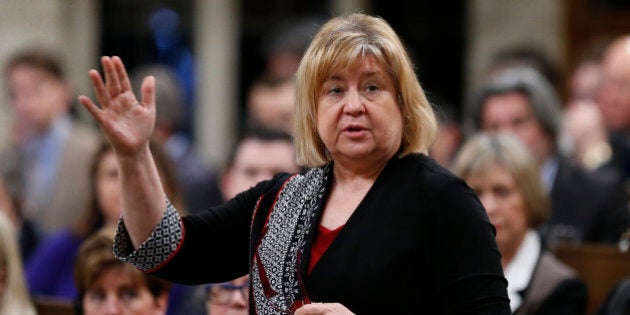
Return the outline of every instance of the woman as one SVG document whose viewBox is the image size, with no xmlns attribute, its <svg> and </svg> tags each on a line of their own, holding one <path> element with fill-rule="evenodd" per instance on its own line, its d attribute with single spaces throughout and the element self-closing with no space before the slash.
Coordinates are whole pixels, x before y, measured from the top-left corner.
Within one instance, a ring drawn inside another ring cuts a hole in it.
<svg viewBox="0 0 630 315">
<path fill-rule="evenodd" d="M 152 132 L 155 118 L 154 77 L 145 78 L 142 90 L 142 104 L 137 101 L 120 58 L 102 57 L 106 84 L 97 71 L 89 71 L 101 108 L 83 95 L 80 100 L 96 119 L 116 150 L 123 184 L 123 219 L 119 223 L 115 249 L 118 257 L 142 269 L 174 281 L 190 283 L 227 281 L 250 273 L 250 311 L 258 314 L 335 312 L 350 313 L 504 314 L 509 312 L 504 279 L 492 228 L 481 205 L 464 183 L 436 164 L 423 153 L 431 143 L 437 126 L 434 115 L 415 76 L 411 62 L 397 35 L 384 20 L 360 14 L 354 14 L 327 22 L 315 37 L 300 64 L 296 84 L 296 123 L 295 138 L 298 163 L 311 169 L 300 175 L 281 174 L 259 184 L 222 205 L 198 216 L 180 218 L 164 196 L 146 143 Z"/>
<path fill-rule="evenodd" d="M 111 249 L 113 245 L 112 235 L 114 230 L 103 230 L 102 232 L 94 234 L 81 245 L 74 268 L 76 283 L 79 292 L 81 304 L 79 308 L 84 315 L 115 314 L 130 314 L 140 315 L 144 314 L 151 315 L 166 314 L 168 303 L 168 297 L 171 284 L 166 281 L 137 270 L 132 266 L 116 259 L 113 255 Z"/>
<path fill-rule="evenodd" d="M 0 314 L 18 314 L 33 315 L 37 313 L 28 293 L 25 281 L 17 242 L 12 224 L 4 212 L 0 210 Z"/>
<path fill-rule="evenodd" d="M 491 135 L 481 134 L 472 139 L 464 145 L 455 162 L 454 167 L 456 174 L 462 177 L 478 195 L 488 214 L 490 221 L 495 226 L 497 244 L 502 256 L 502 263 L 508 283 L 508 293 L 513 313 L 538 315 L 547 314 L 585 314 L 587 295 L 585 284 L 577 277 L 575 272 L 558 260 L 541 246 L 541 240 L 535 229 L 548 218 L 550 209 L 548 197 L 542 185 L 536 161 L 531 152 L 516 138 L 510 135 Z"/>
<path fill-rule="evenodd" d="M 216 284 L 210 284 L 206 286 L 207 293 L 206 296 L 206 315 L 248 315 L 249 285 L 249 276 L 244 276 L 228 282 Z"/>
<path fill-rule="evenodd" d="M 38 247 L 26 265 L 26 274 L 30 291 L 34 296 L 58 299 L 72 302 L 77 298 L 78 293 L 73 280 L 73 262 L 76 258 L 79 246 L 83 241 L 102 227 L 115 226 L 120 215 L 121 207 L 120 186 L 118 182 L 118 167 L 115 156 L 111 146 L 104 140 L 95 153 L 91 163 L 90 172 L 91 195 L 89 205 L 83 215 L 76 222 L 73 228 L 59 232 Z M 176 204 L 180 205 L 181 197 L 169 159 L 155 143 L 151 142 L 151 150 L 155 159 L 166 193 Z M 182 206 L 177 208 L 183 210 Z"/>
</svg>

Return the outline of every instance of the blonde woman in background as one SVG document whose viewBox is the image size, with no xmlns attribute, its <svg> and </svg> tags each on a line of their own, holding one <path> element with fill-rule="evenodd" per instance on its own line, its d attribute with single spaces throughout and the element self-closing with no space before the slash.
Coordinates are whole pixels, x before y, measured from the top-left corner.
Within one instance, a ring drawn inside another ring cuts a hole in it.
<svg viewBox="0 0 630 315">
<path fill-rule="evenodd" d="M 560 261 L 550 252 L 545 249 L 536 230 L 548 218 L 550 210 L 548 195 L 543 187 L 534 155 L 514 136 L 507 134 L 488 135 L 481 134 L 474 137 L 464 144 L 454 163 L 454 170 L 476 193 L 487 211 L 490 221 L 496 229 L 496 241 L 502 257 L 501 261 L 508 284 L 507 289 L 513 314 L 548 315 L 570 314 L 572 315 L 585 314 L 587 288 L 574 271 Z"/>
<path fill-rule="evenodd" d="M 27 315 L 36 314 L 35 308 L 28 293 L 25 283 L 21 259 L 13 227 L 7 216 L 0 210 L 0 315 L 17 314 Z"/>
</svg>

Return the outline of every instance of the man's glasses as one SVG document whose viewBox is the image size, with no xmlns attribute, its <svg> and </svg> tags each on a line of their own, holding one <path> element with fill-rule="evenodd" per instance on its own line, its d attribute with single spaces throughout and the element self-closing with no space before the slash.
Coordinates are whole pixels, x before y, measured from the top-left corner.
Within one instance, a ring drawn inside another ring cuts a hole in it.
<svg viewBox="0 0 630 315">
<path fill-rule="evenodd" d="M 227 305 L 233 302 L 234 295 L 235 291 L 238 291 L 246 303 L 249 299 L 249 283 L 247 282 L 240 285 L 236 285 L 229 283 L 211 284 L 207 285 L 206 289 L 207 289 L 209 302 L 216 305 Z"/>
</svg>

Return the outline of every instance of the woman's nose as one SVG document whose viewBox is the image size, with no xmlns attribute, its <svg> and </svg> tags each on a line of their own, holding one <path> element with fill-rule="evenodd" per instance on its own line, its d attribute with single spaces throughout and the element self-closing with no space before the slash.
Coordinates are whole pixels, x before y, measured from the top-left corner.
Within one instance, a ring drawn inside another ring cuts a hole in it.
<svg viewBox="0 0 630 315">
<path fill-rule="evenodd" d="M 365 109 L 362 100 L 360 93 L 357 89 L 351 88 L 346 94 L 346 98 L 344 106 L 344 112 L 351 115 L 355 115 L 361 113 L 363 113 Z"/>
<path fill-rule="evenodd" d="M 121 314 L 120 311 L 120 307 L 118 299 L 114 297 L 110 297 L 108 298 L 107 298 L 103 306 L 103 314 L 110 315 L 114 315 Z"/>
<path fill-rule="evenodd" d="M 496 202 L 493 197 L 489 194 L 482 194 L 481 196 L 480 194 L 480 199 L 489 217 L 491 217 L 496 213 L 497 207 Z"/>
</svg>

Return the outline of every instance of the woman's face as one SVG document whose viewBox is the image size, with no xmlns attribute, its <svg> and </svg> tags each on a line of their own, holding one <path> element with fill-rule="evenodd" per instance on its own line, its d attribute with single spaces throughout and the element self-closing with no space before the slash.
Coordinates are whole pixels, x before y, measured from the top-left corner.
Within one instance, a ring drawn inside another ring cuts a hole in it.
<svg viewBox="0 0 630 315">
<path fill-rule="evenodd" d="M 243 276 L 227 283 L 228 287 L 221 284 L 214 285 L 210 290 L 207 305 L 207 315 L 244 315 L 248 314 L 248 308 L 249 304 L 248 299 L 249 292 L 248 288 L 249 282 L 249 276 Z"/>
<path fill-rule="evenodd" d="M 109 314 L 132 315 L 150 315 L 165 314 L 167 307 L 167 295 L 165 294 L 157 298 L 153 297 L 147 287 L 134 284 L 129 273 L 130 271 L 123 266 L 119 265 L 106 269 L 86 292 L 83 298 L 83 308 L 85 315 L 100 315 Z"/>
<path fill-rule="evenodd" d="M 508 170 L 501 166 L 496 165 L 465 179 L 466 181 L 479 197 L 488 214 L 490 221 L 496 229 L 496 239 L 500 251 L 507 246 L 517 248 L 528 230 L 528 226 L 525 201 L 522 192 L 517 185 L 512 175 Z"/>
<path fill-rule="evenodd" d="M 96 174 L 96 189 L 97 199 L 104 216 L 106 225 L 116 224 L 121 212 L 121 203 L 119 178 L 117 162 L 114 153 L 111 151 L 107 151 L 102 157 L 98 166 Z"/>
<path fill-rule="evenodd" d="M 390 76 L 374 57 L 367 56 L 356 61 L 347 68 L 335 73 L 323 83 L 319 90 L 317 114 L 317 124 L 318 134 L 336 162 L 369 163 L 385 161 L 394 156 L 400 147 L 402 136 L 402 116 L 401 109 L 396 100 L 397 96 L 394 82 Z"/>
</svg>

